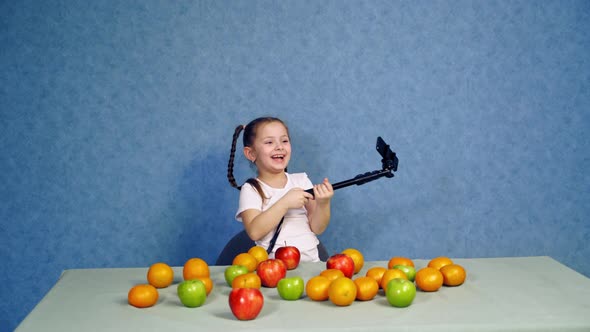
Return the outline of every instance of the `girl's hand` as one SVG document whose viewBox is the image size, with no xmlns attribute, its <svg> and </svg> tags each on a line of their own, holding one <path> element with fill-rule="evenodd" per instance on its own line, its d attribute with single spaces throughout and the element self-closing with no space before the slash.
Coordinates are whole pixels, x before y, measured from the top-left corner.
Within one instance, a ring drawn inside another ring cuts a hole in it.
<svg viewBox="0 0 590 332">
<path fill-rule="evenodd" d="M 279 200 L 284 202 L 288 209 L 294 209 L 301 208 L 307 203 L 309 199 L 313 199 L 313 195 L 306 192 L 300 188 L 293 188 Z"/>
<path fill-rule="evenodd" d="M 315 199 L 318 203 L 318 204 L 322 204 L 330 201 L 333 196 L 334 192 L 332 186 L 327 178 L 324 178 L 324 179 L 323 183 L 315 185 L 313 186 Z"/>
</svg>

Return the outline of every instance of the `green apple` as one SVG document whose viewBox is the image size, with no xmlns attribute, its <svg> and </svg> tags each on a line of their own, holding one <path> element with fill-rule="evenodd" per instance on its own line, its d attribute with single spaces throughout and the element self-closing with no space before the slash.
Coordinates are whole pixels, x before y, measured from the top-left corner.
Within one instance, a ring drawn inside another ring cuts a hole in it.
<svg viewBox="0 0 590 332">
<path fill-rule="evenodd" d="M 413 282 L 415 279 L 416 272 L 415 268 L 411 266 L 401 265 L 397 265 L 393 266 L 393 269 L 398 269 L 403 271 L 406 275 L 408 279 L 409 280 Z"/>
<path fill-rule="evenodd" d="M 234 278 L 240 275 L 245 274 L 249 272 L 247 267 L 239 265 L 231 265 L 226 268 L 224 273 L 225 279 L 228 285 L 231 287 Z"/>
<path fill-rule="evenodd" d="M 281 298 L 285 300 L 291 300 L 291 301 L 300 299 L 304 291 L 305 284 L 303 279 L 298 276 L 293 277 L 289 277 L 279 280 L 277 286 L 278 292 Z"/>
<path fill-rule="evenodd" d="M 386 289 L 386 296 L 388 301 L 392 306 L 399 307 L 406 307 L 410 305 L 414 299 L 416 294 L 416 288 L 413 282 L 405 279 L 399 278 L 394 278 L 388 282 Z"/>
<path fill-rule="evenodd" d="M 183 305 L 190 308 L 199 307 L 205 303 L 207 295 L 205 284 L 200 280 L 196 279 L 182 281 L 177 287 L 177 293 Z"/>
</svg>

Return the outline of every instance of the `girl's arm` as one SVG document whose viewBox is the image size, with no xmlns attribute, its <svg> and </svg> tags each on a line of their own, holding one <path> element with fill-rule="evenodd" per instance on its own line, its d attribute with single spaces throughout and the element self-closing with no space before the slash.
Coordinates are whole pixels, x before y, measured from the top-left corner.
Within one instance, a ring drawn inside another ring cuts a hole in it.
<svg viewBox="0 0 590 332">
<path fill-rule="evenodd" d="M 264 212 L 254 209 L 249 209 L 242 212 L 241 215 L 242 221 L 246 231 L 249 236 L 253 241 L 257 241 L 263 238 L 265 235 L 274 230 L 282 218 L 287 212 L 289 209 L 302 208 L 313 196 L 300 188 L 293 188 L 272 206 Z"/>
<path fill-rule="evenodd" d="M 311 230 L 317 235 L 319 235 L 323 233 L 329 224 L 331 213 L 330 203 L 334 193 L 331 185 L 327 178 L 325 178 L 322 184 L 314 185 L 314 193 L 315 199 L 309 201 L 306 207 Z"/>
</svg>

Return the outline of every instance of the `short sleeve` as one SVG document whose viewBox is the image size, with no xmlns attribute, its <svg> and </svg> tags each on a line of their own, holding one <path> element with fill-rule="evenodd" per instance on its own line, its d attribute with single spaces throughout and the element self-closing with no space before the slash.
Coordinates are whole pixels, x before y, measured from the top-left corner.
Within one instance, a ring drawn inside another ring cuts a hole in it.
<svg viewBox="0 0 590 332">
<path fill-rule="evenodd" d="M 290 174 L 291 179 L 294 186 L 297 187 L 307 190 L 313 188 L 313 184 L 305 172 L 301 173 Z"/>
<path fill-rule="evenodd" d="M 260 195 L 253 186 L 248 183 L 245 183 L 240 190 L 239 205 L 238 209 L 235 216 L 236 220 L 242 222 L 242 219 L 240 215 L 244 210 L 254 209 L 262 211 L 262 199 Z"/>
</svg>

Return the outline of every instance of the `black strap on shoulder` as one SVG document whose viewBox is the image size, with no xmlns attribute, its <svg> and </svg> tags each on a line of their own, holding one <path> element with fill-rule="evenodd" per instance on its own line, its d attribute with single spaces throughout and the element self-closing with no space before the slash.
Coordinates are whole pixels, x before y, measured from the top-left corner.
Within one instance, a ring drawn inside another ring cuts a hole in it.
<svg viewBox="0 0 590 332">
<path fill-rule="evenodd" d="M 281 227 L 284 220 L 284 215 L 283 217 L 277 226 L 276 230 L 269 244 L 269 246 L 267 250 L 267 252 L 269 255 L 272 251 L 274 247 L 278 237 L 281 230 Z"/>
</svg>

